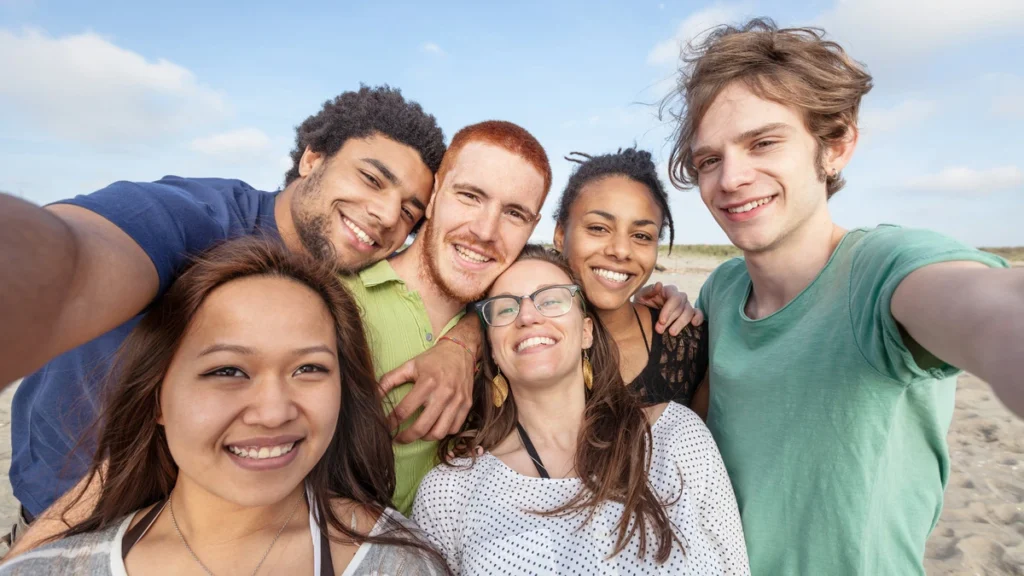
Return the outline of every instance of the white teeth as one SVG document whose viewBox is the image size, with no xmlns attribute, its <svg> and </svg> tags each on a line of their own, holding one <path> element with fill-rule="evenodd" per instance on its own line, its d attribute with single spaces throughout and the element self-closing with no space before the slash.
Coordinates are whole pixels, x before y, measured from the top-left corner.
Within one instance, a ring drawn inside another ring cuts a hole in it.
<svg viewBox="0 0 1024 576">
<path fill-rule="evenodd" d="M 630 276 L 629 274 L 616 272 L 609 270 L 597 268 L 593 268 L 594 273 L 597 275 L 615 282 L 623 283 L 627 281 Z"/>
<path fill-rule="evenodd" d="M 491 259 L 483 255 L 476 252 L 460 246 L 455 246 L 455 250 L 464 258 L 473 262 L 481 263 L 486 262 Z"/>
<path fill-rule="evenodd" d="M 768 197 L 757 200 L 749 202 L 741 206 L 727 209 L 729 212 L 734 214 L 747 212 L 757 207 L 765 204 L 772 200 L 773 197 Z"/>
<path fill-rule="evenodd" d="M 520 352 L 528 348 L 529 348 L 541 345 L 552 345 L 556 343 L 553 339 L 546 337 L 531 337 L 520 343 L 516 348 L 515 352 Z"/>
<path fill-rule="evenodd" d="M 367 233 L 350 220 L 344 217 L 342 219 L 345 224 L 357 237 L 361 241 L 372 246 L 376 244 Z"/>
<path fill-rule="evenodd" d="M 290 452 L 294 446 L 294 442 L 286 444 L 270 447 L 260 447 L 262 448 L 250 447 L 247 448 L 234 446 L 228 446 L 229 451 L 239 457 L 253 459 L 263 459 L 279 457 Z"/>
</svg>

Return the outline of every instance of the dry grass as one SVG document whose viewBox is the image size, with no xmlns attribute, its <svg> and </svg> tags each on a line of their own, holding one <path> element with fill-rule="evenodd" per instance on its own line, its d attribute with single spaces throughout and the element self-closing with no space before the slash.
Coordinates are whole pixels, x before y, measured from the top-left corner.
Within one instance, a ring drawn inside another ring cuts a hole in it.
<svg viewBox="0 0 1024 576">
<path fill-rule="evenodd" d="M 1024 262 L 1024 247 L 987 247 L 979 249 L 994 254 L 1010 261 Z"/>
<path fill-rule="evenodd" d="M 743 255 L 738 248 L 731 245 L 718 245 L 699 244 L 695 245 L 675 245 L 672 249 L 672 255 L 676 256 L 689 255 L 711 257 L 726 259 Z M 663 245 L 659 247 L 659 256 L 668 256 L 668 246 Z"/>
</svg>

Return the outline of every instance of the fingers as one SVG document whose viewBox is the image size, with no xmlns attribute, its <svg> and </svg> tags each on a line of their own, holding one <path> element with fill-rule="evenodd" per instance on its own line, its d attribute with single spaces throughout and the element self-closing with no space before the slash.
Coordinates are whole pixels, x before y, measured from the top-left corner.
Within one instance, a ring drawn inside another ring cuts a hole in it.
<svg viewBox="0 0 1024 576">
<path fill-rule="evenodd" d="M 432 392 L 431 388 L 435 386 L 434 381 L 430 380 L 421 380 L 420 382 L 416 382 L 413 387 L 395 407 L 388 416 L 388 423 L 391 430 L 397 429 L 400 425 L 414 414 L 420 407 L 425 405 Z"/>
<path fill-rule="evenodd" d="M 656 284 L 646 286 L 637 292 L 634 298 L 634 302 L 653 308 L 661 308 L 665 303 L 665 299 L 663 295 L 663 286 L 661 282 L 654 283 Z"/>
<path fill-rule="evenodd" d="M 444 410 L 444 404 L 440 402 L 435 402 L 428 400 L 422 412 L 410 426 L 398 434 L 395 438 L 395 442 L 403 444 L 410 443 L 417 440 L 424 439 L 431 431 Z"/>
<path fill-rule="evenodd" d="M 383 375 L 379 384 L 382 397 L 396 387 L 409 382 L 414 382 L 417 377 L 415 358 L 406 362 L 397 368 Z"/>
<path fill-rule="evenodd" d="M 665 304 L 661 308 L 655 330 L 659 333 L 664 333 L 667 328 L 674 325 L 678 318 L 685 313 L 687 304 L 686 299 L 686 295 L 675 292 L 671 297 L 667 298 Z M 686 323 L 690 321 L 690 316 L 687 316 Z M 679 334 L 677 330 L 674 334 Z"/>
</svg>

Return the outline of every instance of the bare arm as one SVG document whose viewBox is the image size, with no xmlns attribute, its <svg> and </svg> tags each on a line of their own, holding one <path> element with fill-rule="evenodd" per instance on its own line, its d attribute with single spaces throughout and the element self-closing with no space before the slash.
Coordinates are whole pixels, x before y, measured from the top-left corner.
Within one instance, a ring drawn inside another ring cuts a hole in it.
<svg viewBox="0 0 1024 576">
<path fill-rule="evenodd" d="M 4 557 L 5 561 L 48 542 L 50 540 L 74 525 L 88 518 L 95 508 L 101 492 L 102 478 L 106 472 L 105 462 L 99 476 L 86 476 L 42 513 L 35 520 L 24 534 L 20 536 L 8 553 Z M 81 498 L 75 500 L 81 492 Z M 73 502 L 74 506 L 69 507 Z"/>
<path fill-rule="evenodd" d="M 139 313 L 156 295 L 159 281 L 155 267 L 139 245 L 113 223 L 87 209 L 66 205 L 58 205 L 44 209 L 8 195 L 0 194 L 0 318 L 5 318 L 0 324 L 0 387 L 37 369 L 54 357 L 109 331 Z"/>
<path fill-rule="evenodd" d="M 945 362 L 974 374 L 986 381 L 1009 409 L 1024 418 L 1024 387 L 1021 383 L 1021 375 L 1024 371 L 1024 269 L 993 269 L 973 262 L 950 262 L 926 266 L 911 273 L 897 287 L 891 302 L 892 315 L 913 339 L 930 353 Z"/>
</svg>

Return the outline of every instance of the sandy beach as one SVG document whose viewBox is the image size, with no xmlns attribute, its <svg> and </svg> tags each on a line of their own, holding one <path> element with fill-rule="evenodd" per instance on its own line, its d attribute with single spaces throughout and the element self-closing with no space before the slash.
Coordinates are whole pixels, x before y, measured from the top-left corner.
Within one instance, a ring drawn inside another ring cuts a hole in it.
<svg viewBox="0 0 1024 576">
<path fill-rule="evenodd" d="M 928 575 L 1024 575 L 1024 421 L 1015 417 L 996 399 L 988 385 L 972 375 L 965 374 L 959 378 L 955 414 L 948 438 L 952 469 L 941 518 L 928 543 L 925 564 Z M 720 262 L 722 258 L 686 253 L 676 253 L 658 260 L 665 270 L 656 274 L 654 279 L 674 284 L 695 299 L 704 280 Z M 0 466 L 4 474 L 0 486 L 0 524 L 5 532 L 14 520 L 17 508 L 6 475 L 11 459 L 10 432 L 10 405 L 14 390 L 13 386 L 0 393 Z"/>
</svg>

